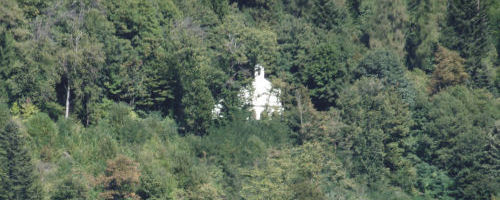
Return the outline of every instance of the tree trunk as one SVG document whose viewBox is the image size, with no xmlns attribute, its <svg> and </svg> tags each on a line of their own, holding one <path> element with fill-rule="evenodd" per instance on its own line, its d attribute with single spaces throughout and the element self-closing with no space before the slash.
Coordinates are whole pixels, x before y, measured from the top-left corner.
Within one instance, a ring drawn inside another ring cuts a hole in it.
<svg viewBox="0 0 500 200">
<path fill-rule="evenodd" d="M 67 91 L 66 102 L 66 107 L 65 118 L 67 119 L 69 116 L 70 99 L 70 87 L 68 83 L 67 87 Z"/>
</svg>

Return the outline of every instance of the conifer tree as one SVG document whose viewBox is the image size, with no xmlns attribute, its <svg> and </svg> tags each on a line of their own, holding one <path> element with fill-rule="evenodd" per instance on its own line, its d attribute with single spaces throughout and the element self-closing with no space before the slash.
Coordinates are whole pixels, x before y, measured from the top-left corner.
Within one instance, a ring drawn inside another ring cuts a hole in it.
<svg viewBox="0 0 500 200">
<path fill-rule="evenodd" d="M 0 167 L 0 199 L 7 199 L 8 195 L 7 185 L 6 184 L 8 179 L 7 178 L 7 171 L 2 167 L 4 166 Z M 0 104 L 0 130 L 3 130 L 5 126 L 9 119 L 9 112 L 8 108 L 6 104 Z M 1 146 L 0 147 L 0 161 L 3 161 L 3 155 L 6 155 L 6 149 Z M 1 143 L 3 140 L 0 140 Z M 0 132 L 1 133 L 3 133 L 3 131 Z M 4 139 L 2 138 L 0 138 L 0 139 Z M 4 144 L 0 143 L 1 144 L 3 145 Z"/>
<path fill-rule="evenodd" d="M 5 32 L 1 33 L 0 38 L 0 99 L 3 98 L 8 99 L 9 97 L 7 92 L 8 90 L 8 86 L 6 81 L 11 75 L 12 65 L 14 61 L 15 57 L 15 54 L 13 46 L 13 40 L 12 35 L 5 31 Z"/>
<path fill-rule="evenodd" d="M 2 70 L 0 71 L 2 76 L 6 76 L 8 75 L 6 69 L 8 69 L 8 66 L 12 65 L 15 57 L 15 53 L 13 47 L 13 39 L 11 34 L 5 31 L 0 35 L 0 66 Z"/>
<path fill-rule="evenodd" d="M 29 200 L 42 199 L 42 193 L 40 185 L 34 172 L 34 167 L 31 162 L 31 158 L 24 144 L 23 138 L 20 137 L 17 125 L 12 121 L 6 121 L 8 114 L 7 106 L 5 105 L 0 108 L 3 122 L 0 123 L 1 127 L 0 134 L 0 178 L 2 181 L 0 185 L 0 197 L 3 199 Z"/>
<path fill-rule="evenodd" d="M 458 51 L 460 52 L 460 56 L 466 59 L 466 70 L 469 74 L 474 85 L 478 87 L 485 87 L 489 86 L 488 70 L 486 65 L 482 60 L 487 57 L 487 55 L 490 49 L 490 40 L 488 27 L 487 8 L 487 2 L 478 0 L 448 0 L 447 21 L 447 26 L 444 31 L 442 41 L 449 49 Z"/>
</svg>

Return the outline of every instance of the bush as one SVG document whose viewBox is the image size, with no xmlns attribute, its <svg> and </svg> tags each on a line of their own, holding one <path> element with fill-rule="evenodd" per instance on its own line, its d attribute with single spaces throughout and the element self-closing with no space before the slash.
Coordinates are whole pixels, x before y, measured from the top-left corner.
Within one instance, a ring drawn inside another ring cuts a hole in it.
<svg viewBox="0 0 500 200">
<path fill-rule="evenodd" d="M 234 121 L 227 125 L 222 127 L 211 129 L 209 135 L 203 138 L 202 145 L 203 145 L 202 149 L 206 154 L 215 156 L 215 159 L 226 164 L 245 165 L 252 164 L 256 158 L 264 156 L 267 148 L 273 146 L 278 146 L 288 140 L 289 131 L 287 127 L 276 120 L 272 120 L 270 121 Z"/>
<path fill-rule="evenodd" d="M 105 199 L 123 199 L 127 198 L 134 199 L 139 199 L 139 197 L 135 195 L 135 189 L 139 182 L 140 173 L 139 168 L 139 164 L 131 159 L 123 155 L 119 155 L 119 156 L 112 160 L 107 161 L 107 167 L 104 175 L 100 177 L 100 182 L 103 187 L 104 191 L 101 193 L 101 197 Z"/>
<path fill-rule="evenodd" d="M 55 140 L 58 134 L 58 130 L 56 125 L 46 113 L 38 113 L 28 118 L 26 123 L 25 123 L 28 134 L 32 137 L 35 144 L 39 147 L 47 145 L 54 145 Z"/>
<path fill-rule="evenodd" d="M 150 138 L 152 134 L 150 131 L 145 131 L 147 130 L 144 123 L 142 123 L 142 120 L 137 117 L 136 113 L 132 111 L 132 108 L 127 105 L 123 103 L 116 103 L 111 105 L 108 112 L 107 117 L 100 121 L 99 123 L 107 123 L 112 131 L 112 136 L 116 138 L 119 142 L 124 143 L 142 143 Z"/>
<path fill-rule="evenodd" d="M 49 102 L 45 104 L 44 104 L 42 108 L 42 110 L 48 114 L 52 119 L 57 120 L 59 117 L 60 116 L 64 115 L 64 107 L 54 102 Z"/>
<path fill-rule="evenodd" d="M 176 177 L 169 173 L 165 168 L 160 166 L 157 164 L 152 164 L 148 163 L 148 166 L 144 166 L 142 169 L 142 174 L 140 180 L 140 186 L 137 193 L 142 199 L 172 199 L 172 194 L 174 190 L 175 190 L 177 186 Z"/>
<path fill-rule="evenodd" d="M 417 172 L 418 176 L 417 183 L 417 187 L 422 194 L 423 192 L 423 196 L 438 199 L 453 199 L 449 196 L 455 192 L 452 187 L 454 183 L 452 179 L 448 177 L 445 171 L 440 170 L 436 167 L 428 164 L 424 162 L 416 165 Z"/>
<path fill-rule="evenodd" d="M 145 130 L 143 131 L 150 133 L 147 135 L 157 136 L 164 141 L 168 139 L 171 139 L 178 136 L 178 127 L 176 123 L 173 119 L 166 117 L 168 118 L 161 118 L 161 116 L 155 114 L 151 114 L 145 119 L 141 121 L 144 125 Z"/>
<path fill-rule="evenodd" d="M 83 200 L 88 199 L 88 191 L 89 189 L 87 185 L 82 181 L 82 177 L 73 177 L 70 175 L 65 178 L 57 185 L 54 193 L 51 198 L 53 200 Z"/>
</svg>

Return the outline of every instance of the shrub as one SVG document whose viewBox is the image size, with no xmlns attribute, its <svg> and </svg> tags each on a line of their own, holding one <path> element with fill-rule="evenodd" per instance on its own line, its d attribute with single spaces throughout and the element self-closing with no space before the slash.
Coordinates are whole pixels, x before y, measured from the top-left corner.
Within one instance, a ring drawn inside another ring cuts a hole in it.
<svg viewBox="0 0 500 200">
<path fill-rule="evenodd" d="M 135 193 L 135 189 L 139 182 L 140 172 L 138 168 L 140 164 L 127 157 L 122 155 L 118 155 L 115 159 L 107 161 L 107 167 L 105 172 L 103 176 L 101 176 L 99 180 L 104 190 L 100 196 L 105 199 L 122 199 L 126 198 L 135 199 L 140 199 Z"/>
<path fill-rule="evenodd" d="M 55 141 L 55 139 L 58 133 L 58 130 L 55 124 L 47 114 L 43 113 L 38 113 L 28 118 L 28 119 L 26 123 L 25 123 L 28 134 L 32 137 L 36 145 L 39 147 L 47 145 L 53 145 Z"/>
<path fill-rule="evenodd" d="M 53 200 L 83 200 L 88 199 L 88 191 L 89 189 L 87 185 L 82 181 L 81 177 L 75 178 L 77 177 L 67 176 L 57 185 L 54 193 L 51 198 Z"/>
</svg>

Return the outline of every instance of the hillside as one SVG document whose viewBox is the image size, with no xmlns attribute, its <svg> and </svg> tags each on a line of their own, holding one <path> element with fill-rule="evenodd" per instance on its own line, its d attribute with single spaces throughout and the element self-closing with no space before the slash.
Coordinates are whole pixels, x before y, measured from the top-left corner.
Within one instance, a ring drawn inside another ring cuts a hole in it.
<svg viewBox="0 0 500 200">
<path fill-rule="evenodd" d="M 500 193 L 500 0 L 105 0 L 0 0 L 0 199 L 315 199 L 499 199 Z M 270 97 L 276 113 L 253 111 L 251 103 L 243 97 L 253 86 L 276 91 Z M 253 83 L 257 76 L 262 84 Z"/>
</svg>

